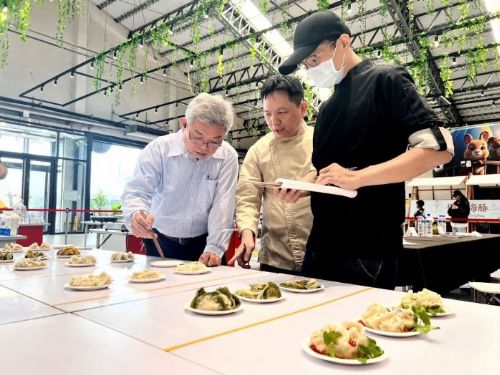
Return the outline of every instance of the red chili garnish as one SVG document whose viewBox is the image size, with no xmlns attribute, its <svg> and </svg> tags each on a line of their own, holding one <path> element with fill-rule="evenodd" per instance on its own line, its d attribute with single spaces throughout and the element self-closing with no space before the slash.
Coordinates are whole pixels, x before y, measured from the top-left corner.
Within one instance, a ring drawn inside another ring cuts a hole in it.
<svg viewBox="0 0 500 375">
<path fill-rule="evenodd" d="M 323 354 L 316 348 L 317 347 L 313 344 L 310 345 L 311 350 L 312 350 L 317 353 L 319 354 Z"/>
<path fill-rule="evenodd" d="M 356 341 L 355 341 L 352 339 L 351 338 L 348 342 L 350 346 L 355 347 L 356 347 Z"/>
</svg>

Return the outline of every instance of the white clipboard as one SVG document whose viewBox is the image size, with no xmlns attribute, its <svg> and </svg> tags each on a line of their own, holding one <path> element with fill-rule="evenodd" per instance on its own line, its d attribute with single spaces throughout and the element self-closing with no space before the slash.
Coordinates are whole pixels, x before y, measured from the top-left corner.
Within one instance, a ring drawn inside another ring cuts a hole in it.
<svg viewBox="0 0 500 375">
<path fill-rule="evenodd" d="M 353 198 L 357 196 L 357 190 L 351 190 L 343 189 L 338 187 L 327 185 L 323 185 L 288 179 L 279 178 L 274 182 L 267 182 L 247 180 L 240 180 L 240 182 L 251 183 L 259 187 L 277 187 L 287 189 L 310 191 L 329 194 L 344 196 L 349 198 Z"/>
</svg>

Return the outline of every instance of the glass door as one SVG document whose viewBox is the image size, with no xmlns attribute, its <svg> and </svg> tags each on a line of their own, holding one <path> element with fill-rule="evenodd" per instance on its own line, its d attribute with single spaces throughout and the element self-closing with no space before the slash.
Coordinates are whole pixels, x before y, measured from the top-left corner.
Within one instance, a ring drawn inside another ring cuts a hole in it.
<svg viewBox="0 0 500 375">
<path fill-rule="evenodd" d="M 6 157 L 0 154 L 0 160 L 7 166 L 8 170 L 7 176 L 2 180 L 0 180 L 0 197 L 8 207 L 13 207 L 19 197 L 22 197 L 23 191 L 23 182 L 24 160 L 23 158 Z"/>
<path fill-rule="evenodd" d="M 30 158 L 28 161 L 28 167 L 26 183 L 26 195 L 27 199 L 25 201 L 26 206 L 31 209 L 47 209 L 51 207 L 51 194 L 52 182 L 51 178 L 54 166 L 53 167 L 54 162 L 50 160 L 39 160 Z M 31 211 L 29 216 L 32 223 L 41 222 L 50 223 L 53 215 L 49 215 L 49 212 L 45 211 Z"/>
</svg>

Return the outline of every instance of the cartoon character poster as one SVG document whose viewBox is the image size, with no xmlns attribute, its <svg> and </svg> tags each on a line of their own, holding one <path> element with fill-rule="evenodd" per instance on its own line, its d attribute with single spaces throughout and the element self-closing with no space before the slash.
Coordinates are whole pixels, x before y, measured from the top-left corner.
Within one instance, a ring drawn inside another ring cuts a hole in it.
<svg viewBox="0 0 500 375">
<path fill-rule="evenodd" d="M 443 169 L 446 175 L 475 174 L 484 174 L 497 173 L 500 168 L 500 124 L 484 124 L 486 125 L 471 127 L 465 127 L 452 131 L 453 143 L 454 141 L 455 154 L 451 162 L 445 165 Z"/>
</svg>

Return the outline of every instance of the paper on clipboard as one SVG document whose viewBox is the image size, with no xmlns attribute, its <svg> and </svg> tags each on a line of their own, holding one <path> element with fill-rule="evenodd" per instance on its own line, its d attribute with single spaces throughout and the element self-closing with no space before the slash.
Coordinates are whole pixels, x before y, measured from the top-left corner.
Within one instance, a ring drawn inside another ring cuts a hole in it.
<svg viewBox="0 0 500 375">
<path fill-rule="evenodd" d="M 262 187 L 278 187 L 286 189 L 302 190 L 344 196 L 349 198 L 353 198 L 357 196 L 357 190 L 348 190 L 333 186 L 316 184 L 301 181 L 279 178 L 274 182 L 267 182 L 247 180 L 240 180 L 243 182 L 251 183 L 257 186 Z"/>
</svg>

